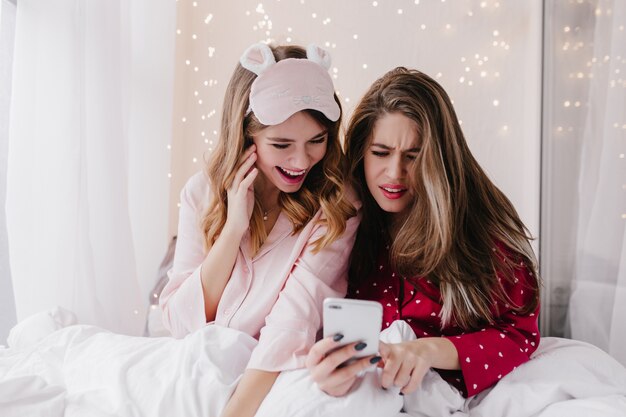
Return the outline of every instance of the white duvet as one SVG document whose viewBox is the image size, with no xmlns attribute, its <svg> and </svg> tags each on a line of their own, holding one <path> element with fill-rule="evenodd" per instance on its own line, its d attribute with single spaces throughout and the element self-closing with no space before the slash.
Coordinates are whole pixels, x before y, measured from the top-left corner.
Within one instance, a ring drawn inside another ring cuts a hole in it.
<svg viewBox="0 0 626 417">
<path fill-rule="evenodd" d="M 210 325 L 184 339 L 132 337 L 114 334 L 93 326 L 73 325 L 71 314 L 58 310 L 38 315 L 17 325 L 9 339 L 10 348 L 0 349 L 0 417 L 64 417 L 144 416 L 217 417 L 233 390 L 257 341 L 236 330 Z M 626 369 L 602 351 L 588 344 L 565 339 L 543 338 L 534 358 L 502 379 L 494 388 L 466 400 L 434 372 L 428 372 L 420 391 L 401 397 L 396 389 L 382 390 L 378 382 L 378 370 L 367 373 L 352 393 L 344 398 L 333 398 L 322 393 L 308 377 L 306 369 L 282 373 L 257 413 L 257 417 L 274 417 L 357 416 L 361 417 L 410 416 L 542 416 L 626 417 Z M 381 337 L 389 342 L 415 338 L 406 323 L 395 322 Z"/>
</svg>

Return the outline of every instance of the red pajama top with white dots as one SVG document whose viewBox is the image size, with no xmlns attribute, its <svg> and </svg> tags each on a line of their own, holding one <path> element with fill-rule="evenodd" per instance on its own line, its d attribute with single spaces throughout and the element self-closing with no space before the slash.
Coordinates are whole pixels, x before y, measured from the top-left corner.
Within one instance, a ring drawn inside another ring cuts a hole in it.
<svg viewBox="0 0 626 417">
<path fill-rule="evenodd" d="M 417 337 L 447 337 L 454 345 L 458 353 L 461 371 L 436 370 L 445 380 L 458 389 L 466 397 L 474 395 L 492 386 L 504 376 L 529 359 L 530 355 L 537 349 L 540 338 L 537 321 L 539 309 L 527 315 L 517 314 L 507 305 L 492 309 L 495 320 L 493 324 L 471 331 L 465 331 L 454 325 L 442 328 L 440 313 L 442 306 L 441 294 L 437 286 L 426 278 L 406 280 L 392 270 L 389 264 L 387 251 L 383 250 L 375 271 L 357 288 L 351 288 L 349 296 L 355 298 L 379 301 L 383 307 L 383 330 L 396 320 L 405 320 L 413 329 Z M 501 279 L 504 288 L 511 300 L 518 305 L 525 305 L 534 297 L 532 273 L 521 263 L 516 269 L 514 283 Z"/>
</svg>

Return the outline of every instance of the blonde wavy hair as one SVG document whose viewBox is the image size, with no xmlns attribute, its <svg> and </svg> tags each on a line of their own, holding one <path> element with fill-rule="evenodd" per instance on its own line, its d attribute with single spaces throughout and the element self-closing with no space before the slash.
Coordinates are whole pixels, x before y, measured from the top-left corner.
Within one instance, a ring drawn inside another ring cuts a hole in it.
<svg viewBox="0 0 626 417">
<path fill-rule="evenodd" d="M 201 226 L 205 236 L 205 245 L 207 249 L 211 247 L 223 229 L 227 216 L 227 190 L 233 182 L 242 155 L 246 148 L 252 144 L 252 137 L 267 126 L 262 125 L 251 112 L 246 115 L 249 104 L 249 94 L 256 75 L 238 64 L 227 87 L 223 107 L 219 143 L 210 156 L 206 166 L 206 173 L 209 179 L 211 195 L 208 207 L 201 220 Z M 298 233 L 321 208 L 322 212 L 320 223 L 327 227 L 327 233 L 315 242 L 313 250 L 318 251 L 334 241 L 345 231 L 346 220 L 355 215 L 356 211 L 346 196 L 342 166 L 344 159 L 339 138 L 341 117 L 335 122 L 328 120 L 322 113 L 312 110 L 304 110 L 328 130 L 326 154 L 321 161 L 312 168 L 299 191 L 292 193 L 279 193 L 279 206 L 285 213 L 293 225 L 293 234 Z M 251 245 L 252 252 L 256 253 L 267 237 L 261 206 L 256 198 L 250 223 Z M 289 58 L 307 59 L 304 47 L 290 46 L 271 46 L 276 61 Z M 335 94 L 335 100 L 341 108 L 340 102 Z"/>
<path fill-rule="evenodd" d="M 401 274 L 408 277 L 427 277 L 439 287 L 442 295 L 442 325 L 453 323 L 465 329 L 475 328 L 493 320 L 491 308 L 496 300 L 509 305 L 518 313 L 534 312 L 538 304 L 540 282 L 536 258 L 529 242 L 532 238 L 510 201 L 490 180 L 470 152 L 449 97 L 437 81 L 418 71 L 399 67 L 384 75 L 371 86 L 354 111 L 346 133 L 346 157 L 348 161 L 348 175 L 363 204 L 362 217 L 351 260 L 350 280 L 352 289 L 375 269 L 374 263 L 383 245 L 389 243 L 390 263 Z M 364 174 L 363 157 L 369 146 L 373 129 L 377 120 L 389 113 L 399 113 L 416 122 L 422 142 L 420 152 L 413 166 L 412 182 L 415 198 L 394 240 L 390 241 L 387 216 L 369 193 Z M 498 279 L 498 273 L 511 282 L 515 280 L 514 274 L 522 261 L 536 279 L 531 288 L 535 295 L 534 301 L 524 306 L 516 306 L 507 295 Z"/>
</svg>

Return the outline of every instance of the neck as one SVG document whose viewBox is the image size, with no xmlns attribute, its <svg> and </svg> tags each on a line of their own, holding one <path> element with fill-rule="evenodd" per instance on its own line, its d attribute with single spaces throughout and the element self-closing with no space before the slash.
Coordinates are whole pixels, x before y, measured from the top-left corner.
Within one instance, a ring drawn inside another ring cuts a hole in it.
<svg viewBox="0 0 626 417">
<path fill-rule="evenodd" d="M 266 177 L 260 174 L 255 181 L 254 186 L 255 195 L 264 211 L 269 211 L 277 207 L 280 190 L 269 181 L 268 181 Z"/>
<path fill-rule="evenodd" d="M 387 226 L 390 239 L 394 241 L 406 218 L 406 213 L 388 213 L 386 223 L 387 221 Z"/>
</svg>

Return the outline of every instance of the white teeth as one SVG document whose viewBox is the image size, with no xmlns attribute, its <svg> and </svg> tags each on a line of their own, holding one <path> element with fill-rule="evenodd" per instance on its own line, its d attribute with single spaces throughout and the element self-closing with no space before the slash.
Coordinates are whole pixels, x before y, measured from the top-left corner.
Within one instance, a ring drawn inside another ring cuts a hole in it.
<svg viewBox="0 0 626 417">
<path fill-rule="evenodd" d="M 281 170 L 288 174 L 292 176 L 299 176 L 303 175 L 306 171 L 306 168 L 305 170 L 297 171 L 293 171 L 280 167 Z"/>
<path fill-rule="evenodd" d="M 382 187 L 385 191 L 393 193 L 398 193 L 404 191 L 404 189 L 394 189 L 383 187 Z"/>
</svg>

